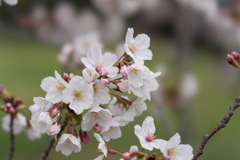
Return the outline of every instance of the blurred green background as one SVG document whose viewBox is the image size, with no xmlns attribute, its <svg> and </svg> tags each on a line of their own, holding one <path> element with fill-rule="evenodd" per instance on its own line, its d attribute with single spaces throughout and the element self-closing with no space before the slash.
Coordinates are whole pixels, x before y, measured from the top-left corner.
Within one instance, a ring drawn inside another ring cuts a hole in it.
<svg viewBox="0 0 240 160">
<path fill-rule="evenodd" d="M 160 70 L 164 73 L 158 79 L 159 83 L 164 89 L 156 92 L 158 97 L 164 101 L 157 105 L 152 102 L 148 102 L 148 110 L 128 125 L 122 128 L 122 138 L 115 140 L 111 140 L 107 145 L 113 149 L 123 152 L 128 151 L 131 145 L 136 145 L 141 148 L 138 140 L 134 133 L 134 127 L 136 123 L 141 125 L 146 116 L 150 115 L 154 117 L 155 121 L 157 138 L 168 140 L 174 133 L 179 132 L 182 137 L 182 143 L 192 145 L 195 153 L 200 145 L 205 134 L 209 133 L 213 130 L 228 111 L 229 107 L 234 104 L 234 99 L 240 95 L 239 76 L 240 71 L 229 65 L 226 60 L 226 54 L 231 52 L 235 49 L 239 51 L 236 46 L 236 41 L 232 42 L 227 39 L 227 43 L 220 42 L 219 36 L 214 27 L 208 30 L 206 26 L 199 25 L 202 21 L 202 17 L 184 10 L 179 12 L 173 9 L 171 11 L 162 9 L 159 13 L 150 14 L 150 18 L 142 18 L 145 14 L 141 13 L 124 19 L 125 25 L 123 34 L 119 38 L 123 42 L 127 27 L 133 27 L 137 30 L 135 36 L 139 33 L 147 33 L 151 38 L 151 44 L 150 48 L 153 53 L 153 60 L 149 61 L 145 63 L 151 70 L 156 71 Z M 41 80 L 48 76 L 54 76 L 54 69 L 61 73 L 65 70 L 57 60 L 61 45 L 53 40 L 45 39 L 37 34 L 37 29 L 20 24 L 20 16 L 15 16 L 20 13 L 25 14 L 29 14 L 31 10 L 40 1 L 32 1 L 28 0 L 19 4 L 17 7 L 6 6 L 5 3 L 0 10 L 0 84 L 5 86 L 9 92 L 17 97 L 21 97 L 26 105 L 30 106 L 33 102 L 33 97 L 45 96 L 45 92 L 40 87 Z M 214 136 L 208 143 L 200 160 L 223 160 L 227 159 L 236 160 L 240 159 L 238 152 L 240 145 L 240 112 L 238 109 L 228 125 Z M 22 133 L 16 136 L 16 148 L 14 159 L 19 160 L 36 160 L 41 159 L 41 153 L 48 142 L 50 136 L 44 135 L 39 139 L 31 142 L 23 131 Z M 97 152 L 98 143 L 93 136 L 93 132 L 90 132 L 90 140 L 88 144 L 82 144 L 82 151 L 79 153 L 74 153 L 67 157 L 60 153 L 55 151 L 55 146 L 49 156 L 49 160 L 64 160 L 68 159 L 75 160 L 90 160 L 95 158 L 101 154 Z M 197 80 L 198 89 L 195 95 L 189 101 L 180 104 L 176 96 L 176 89 L 179 84 L 179 79 L 186 73 L 193 73 Z M 0 160 L 7 159 L 9 148 L 9 137 L 8 133 L 0 129 Z M 86 6 L 90 5 L 93 10 L 98 13 L 90 2 L 78 2 L 70 1 L 77 7 Z M 48 8 L 53 8 L 55 2 L 48 0 L 44 0 L 41 4 L 47 4 Z M 117 43 L 108 45 L 104 50 L 112 50 Z M 108 159 L 113 160 L 118 159 L 121 157 L 109 155 Z M 30 113 L 27 109 L 22 112 L 30 119 Z M 154 24 L 156 15 L 160 15 L 158 24 Z M 6 114 L 0 111 L 0 120 Z M 175 1 L 168 1 L 172 4 L 176 7 Z M 214 39 L 210 34 L 217 33 Z M 171 5 L 165 5 L 165 9 Z M 44 19 L 44 23 L 50 19 Z M 103 14 L 100 20 L 103 21 Z M 199 32 L 194 31 L 200 28 Z M 149 22 L 152 17 L 153 22 Z M 182 9 L 180 6 L 178 11 Z"/>
<path fill-rule="evenodd" d="M 33 97 L 46 95 L 41 89 L 40 84 L 42 79 L 48 76 L 53 76 L 55 69 L 61 72 L 62 69 L 56 60 L 59 50 L 50 46 L 44 45 L 40 43 L 6 35 L 0 32 L 0 68 L 1 78 L 0 82 L 8 89 L 8 91 L 17 97 L 22 97 L 26 105 L 31 105 Z M 191 123 L 193 123 L 197 134 L 194 144 L 192 144 L 190 135 L 183 137 L 182 143 L 190 144 L 194 146 L 194 152 L 201 142 L 204 134 L 209 133 L 220 121 L 227 112 L 230 105 L 234 104 L 234 97 L 239 96 L 240 87 L 237 84 L 232 86 L 230 85 L 232 77 L 223 74 L 221 65 L 225 66 L 227 62 L 220 63 L 216 56 L 212 54 L 213 50 L 204 47 L 200 47 L 195 49 L 191 67 L 197 76 L 200 88 L 198 93 L 191 103 L 191 118 Z M 240 114 L 237 110 L 236 113 L 226 128 L 222 130 L 213 137 L 206 147 L 203 157 L 205 159 L 230 159 L 235 160 L 239 159 L 238 150 L 240 143 L 239 137 L 240 131 L 239 123 L 240 119 Z M 48 141 L 49 137 L 45 135 L 41 139 L 31 142 L 23 132 L 19 135 L 16 135 L 16 153 L 14 156 L 15 159 L 23 160 L 30 159 L 40 159 L 40 154 Z M 134 124 L 141 124 L 147 115 L 151 115 L 151 104 L 148 102 L 148 109 L 141 117 L 136 117 L 135 121 L 131 123 L 126 127 L 122 128 L 122 138 L 107 143 L 110 147 L 118 150 L 122 152 L 128 150 L 131 145 L 138 145 L 140 148 L 139 142 L 133 131 Z M 151 48 L 154 54 L 152 61 L 145 64 L 153 69 L 156 64 L 167 63 L 167 58 L 171 53 L 171 42 L 156 38 L 151 38 L 152 43 Z M 97 143 L 91 132 L 91 141 L 86 145 L 82 143 L 82 152 L 66 157 L 53 148 L 49 159 L 92 159 L 97 157 Z M 0 130 L 0 141 L 1 159 L 6 159 L 8 154 L 9 144 L 9 137 L 7 132 Z M 162 123 L 160 118 L 154 117 L 157 130 L 156 134 L 158 138 L 168 139 L 173 135 L 168 135 L 166 129 Z M 164 106 L 170 119 L 174 125 L 174 131 L 179 133 L 178 122 L 175 112 L 170 108 Z M 175 66 L 170 66 L 173 71 L 166 76 L 171 81 L 176 71 Z M 229 65 L 229 72 L 236 74 L 240 73 Z M 24 114 L 30 119 L 30 112 L 25 109 Z M 220 55 L 220 59 L 224 59 L 226 55 Z M 117 158 L 109 155 L 110 159 L 115 159 Z M 0 115 L 2 118 L 5 114 L 1 112 Z M 161 81 L 161 75 L 157 80 Z"/>
</svg>

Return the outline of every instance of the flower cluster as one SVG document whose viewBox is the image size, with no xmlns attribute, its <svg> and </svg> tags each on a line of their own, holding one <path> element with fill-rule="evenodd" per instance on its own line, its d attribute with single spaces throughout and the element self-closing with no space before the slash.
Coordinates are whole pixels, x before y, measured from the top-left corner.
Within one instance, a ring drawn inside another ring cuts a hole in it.
<svg viewBox="0 0 240 160">
<path fill-rule="evenodd" d="M 134 117 L 140 115 L 143 111 L 147 109 L 146 105 L 144 101 L 151 98 L 150 93 L 158 88 L 158 84 L 155 78 L 161 73 L 154 73 L 144 65 L 144 60 L 152 60 L 152 53 L 148 48 L 150 44 L 150 39 L 146 34 L 141 34 L 133 39 L 133 29 L 128 29 L 125 45 L 125 52 L 118 60 L 116 55 L 109 52 L 103 54 L 99 47 L 90 48 L 87 52 L 87 56 L 81 58 L 81 62 L 87 67 L 82 70 L 82 76 L 78 75 L 64 73 L 63 77 L 55 70 L 55 77 L 48 77 L 43 79 L 41 83 L 41 87 L 46 93 L 46 97 L 34 97 L 34 104 L 30 108 L 32 113 L 31 124 L 41 132 L 46 133 L 52 136 L 56 136 L 62 128 L 62 124 L 67 123 L 67 133 L 63 134 L 60 139 L 56 148 L 57 151 L 61 151 L 64 155 L 68 156 L 73 152 L 81 152 L 81 147 L 80 143 L 87 143 L 89 140 L 88 132 L 93 129 L 103 136 L 104 140 L 107 141 L 121 137 L 121 128 L 134 120 Z M 128 96 L 123 96 L 123 92 L 126 95 L 134 94 L 135 98 L 131 100 Z"/>
<path fill-rule="evenodd" d="M 98 149 L 103 153 L 103 154 L 96 158 L 95 160 L 101 160 L 105 157 L 107 157 L 107 154 L 117 154 L 121 155 L 122 158 L 119 160 L 135 160 L 139 159 L 144 160 L 150 159 L 163 160 L 191 160 L 193 157 L 193 149 L 190 145 L 186 144 L 180 144 L 181 141 L 180 136 L 178 133 L 171 137 L 169 141 L 167 141 L 160 139 L 155 139 L 154 132 L 155 134 L 155 128 L 154 121 L 152 117 L 148 116 L 144 121 L 142 125 L 142 127 L 136 124 L 134 128 L 136 136 L 139 138 L 141 146 L 145 149 L 151 151 L 155 148 L 155 149 L 159 149 L 161 154 L 158 154 L 158 156 L 154 153 L 150 156 L 142 151 L 139 151 L 137 146 L 131 146 L 130 151 L 128 152 L 123 153 L 119 153 L 119 152 L 111 149 L 106 145 L 104 141 L 99 134 L 95 133 L 94 135 L 99 143 Z"/>
<path fill-rule="evenodd" d="M 16 5 L 18 2 L 18 0 L 0 0 L 0 7 L 2 2 L 3 1 L 9 5 Z"/>
<path fill-rule="evenodd" d="M 73 42 L 69 43 L 66 43 L 63 47 L 60 54 L 59 53 L 58 59 L 61 64 L 65 66 L 69 66 L 72 64 L 76 67 L 82 66 L 81 65 L 81 57 L 86 56 L 87 51 L 91 48 L 94 47 L 102 47 L 102 45 L 100 41 L 100 35 L 96 32 L 92 32 L 85 35 L 80 35 L 75 38 L 74 38 Z"/>
<path fill-rule="evenodd" d="M 4 111 L 7 115 L 3 117 L 2 122 L 2 127 L 5 131 L 10 132 L 10 128 L 11 118 L 12 120 L 13 134 L 16 134 L 14 135 L 21 133 L 23 129 L 24 129 L 27 135 L 30 140 L 34 140 L 40 138 L 41 136 L 40 132 L 39 132 L 32 126 L 24 115 L 19 112 L 26 107 L 23 104 L 23 100 L 20 98 L 15 99 L 13 95 L 12 97 L 7 90 L 2 86 L 0 86 L 0 97 L 3 101 L 4 103 L 5 104 L 0 107 L 0 110 Z"/>
</svg>

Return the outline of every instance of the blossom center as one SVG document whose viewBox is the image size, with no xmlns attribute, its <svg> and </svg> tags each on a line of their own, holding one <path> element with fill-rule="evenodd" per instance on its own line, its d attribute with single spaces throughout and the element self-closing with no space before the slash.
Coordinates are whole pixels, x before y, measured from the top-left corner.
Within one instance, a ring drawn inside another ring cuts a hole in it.
<svg viewBox="0 0 240 160">
<path fill-rule="evenodd" d="M 148 133 L 147 137 L 144 139 L 148 142 L 152 142 L 154 139 L 155 138 L 154 135 Z"/>
<path fill-rule="evenodd" d="M 178 150 L 177 152 L 176 148 L 171 148 L 173 149 L 168 149 L 168 154 L 169 156 L 176 155 L 178 154 Z"/>
<path fill-rule="evenodd" d="M 66 88 L 63 84 L 59 83 L 61 84 L 57 84 L 56 87 L 58 92 L 61 92 Z"/>
<path fill-rule="evenodd" d="M 94 114 L 95 120 L 101 120 L 102 118 L 100 114 L 96 113 Z"/>
<path fill-rule="evenodd" d="M 96 71 L 99 72 L 100 72 L 102 67 L 103 67 L 103 64 L 102 63 L 98 63 L 96 66 Z"/>
<path fill-rule="evenodd" d="M 82 92 L 80 91 L 75 91 L 74 93 L 75 99 L 82 100 Z"/>
<path fill-rule="evenodd" d="M 139 48 L 137 46 L 133 45 L 130 49 L 131 52 L 133 53 L 139 50 Z"/>
<path fill-rule="evenodd" d="M 68 138 L 65 142 L 65 145 L 69 145 L 67 146 L 73 145 L 72 141 Z"/>
<path fill-rule="evenodd" d="M 137 75 L 141 73 L 139 69 L 137 69 L 133 68 L 134 73 Z"/>
<path fill-rule="evenodd" d="M 94 94 L 96 94 L 98 92 L 98 88 L 95 86 L 93 86 Z"/>
</svg>

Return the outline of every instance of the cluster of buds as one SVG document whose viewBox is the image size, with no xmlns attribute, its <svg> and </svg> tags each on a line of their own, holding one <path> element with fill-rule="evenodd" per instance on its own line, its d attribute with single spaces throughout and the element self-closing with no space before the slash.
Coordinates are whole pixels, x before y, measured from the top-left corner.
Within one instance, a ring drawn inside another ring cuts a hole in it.
<svg viewBox="0 0 240 160">
<path fill-rule="evenodd" d="M 3 100 L 4 104 L 0 108 L 3 111 L 7 114 L 4 118 L 3 116 L 2 125 L 2 126 L 4 130 L 9 132 L 10 130 L 10 125 L 11 117 L 13 117 L 13 134 L 17 134 L 21 132 L 22 132 L 23 129 L 25 129 L 25 131 L 30 140 L 34 140 L 41 137 L 39 136 L 41 136 L 39 132 L 33 128 L 24 115 L 21 114 L 20 111 L 25 108 L 26 108 L 24 104 L 23 106 L 23 100 L 20 98 L 15 99 L 14 97 L 10 95 L 8 91 L 6 90 L 4 86 L 0 86 L 0 98 Z"/>
<path fill-rule="evenodd" d="M 67 133 L 62 135 L 56 147 L 56 151 L 60 151 L 67 156 L 74 152 L 81 152 L 81 143 L 87 143 L 89 140 L 88 132 L 93 129 L 102 136 L 105 141 L 120 138 L 122 133 L 120 128 L 133 121 L 135 116 L 139 116 L 147 107 L 145 103 L 146 98 L 150 100 L 150 92 L 158 89 L 158 84 L 155 78 L 161 73 L 154 73 L 144 65 L 144 60 L 152 60 L 152 53 L 148 48 L 150 44 L 150 39 L 146 34 L 141 34 L 133 39 L 133 29 L 128 29 L 125 45 L 125 53 L 122 54 L 121 58 L 117 59 L 116 55 L 109 52 L 103 54 L 99 47 L 89 48 L 86 58 L 82 56 L 81 61 L 86 67 L 81 71 L 83 76 L 63 73 L 63 77 L 55 70 L 55 77 L 47 77 L 42 80 L 41 87 L 46 93 L 46 97 L 34 97 L 34 104 L 30 108 L 32 116 L 30 121 L 33 127 L 38 129 L 42 133 L 46 133 L 52 136 L 56 136 L 60 131 L 63 123 L 67 123 Z M 132 99 L 128 98 L 132 92 L 136 96 Z M 126 96 L 121 96 L 124 92 Z"/>
<path fill-rule="evenodd" d="M 137 146 L 133 145 L 128 152 L 121 153 L 115 150 L 110 149 L 105 143 L 104 141 L 99 134 L 95 133 L 94 135 L 97 140 L 99 143 L 98 147 L 99 151 L 103 153 L 103 154 L 99 156 L 94 160 L 101 160 L 109 154 L 111 154 L 116 155 L 116 154 L 121 156 L 120 160 L 138 160 L 136 159 L 143 160 L 191 160 L 193 157 L 193 149 L 190 145 L 186 144 L 180 144 L 181 140 L 180 136 L 177 132 L 174 136 L 171 137 L 169 141 L 166 141 L 162 139 L 155 139 L 154 132 L 155 134 L 155 128 L 154 121 L 152 117 L 148 116 L 144 121 L 142 125 L 142 127 L 138 125 L 135 125 L 134 129 L 136 135 L 139 139 L 142 149 L 143 147 L 142 151 L 139 151 Z M 159 149 L 159 154 L 153 153 L 152 152 L 149 156 L 147 153 L 144 153 L 144 149 L 150 151 L 154 149 Z"/>
<path fill-rule="evenodd" d="M 238 53 L 234 51 L 230 54 L 227 54 L 227 59 L 228 63 L 235 67 L 236 68 L 240 69 L 240 57 Z"/>
</svg>

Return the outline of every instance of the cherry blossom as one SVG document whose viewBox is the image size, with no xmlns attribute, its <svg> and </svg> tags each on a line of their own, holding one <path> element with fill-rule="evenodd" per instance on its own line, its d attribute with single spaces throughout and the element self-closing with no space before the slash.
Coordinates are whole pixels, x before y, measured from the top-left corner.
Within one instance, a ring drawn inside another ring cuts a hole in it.
<svg viewBox="0 0 240 160">
<path fill-rule="evenodd" d="M 13 124 L 14 122 L 13 129 L 13 133 L 15 134 L 19 134 L 27 124 L 26 117 L 21 114 L 22 113 L 17 113 L 14 118 Z M 5 131 L 9 132 L 10 130 L 9 126 L 10 120 L 10 116 L 9 114 L 7 115 L 4 117 L 3 116 L 2 122 L 2 126 Z"/>
<path fill-rule="evenodd" d="M 81 58 L 82 62 L 87 68 L 92 67 L 94 67 L 96 71 L 100 74 L 102 73 L 100 72 L 105 72 L 109 73 L 106 75 L 111 78 L 113 78 L 117 75 L 118 69 L 118 68 L 113 66 L 113 65 L 117 60 L 117 59 L 116 55 L 113 54 L 108 52 L 103 55 L 100 49 L 101 48 L 95 47 L 90 49 L 89 49 L 87 53 L 87 58 L 83 57 Z"/>
<path fill-rule="evenodd" d="M 43 79 L 41 84 L 41 88 L 45 91 L 47 92 L 46 97 L 46 99 L 52 102 L 53 103 L 57 103 L 62 101 L 66 103 L 68 103 L 68 101 L 66 97 L 65 89 L 68 87 L 68 83 L 63 79 L 57 71 L 55 71 L 55 77 L 57 78 L 52 77 L 48 77 Z"/>
<path fill-rule="evenodd" d="M 152 51 L 148 49 L 150 45 L 150 38 L 145 34 L 140 34 L 135 37 L 137 38 L 133 38 L 134 31 L 133 28 L 129 28 L 126 35 L 125 42 L 124 46 L 125 46 L 126 53 L 133 58 L 134 62 L 140 64 L 144 64 L 144 60 L 151 60 L 152 58 Z"/>
<path fill-rule="evenodd" d="M 193 149 L 190 145 L 186 144 L 180 144 L 181 141 L 180 136 L 177 132 L 173 137 L 171 137 L 169 141 L 163 141 L 161 146 L 160 147 L 161 152 L 162 152 L 164 157 L 168 158 L 172 158 L 174 160 L 191 160 L 193 157 Z"/>
<path fill-rule="evenodd" d="M 59 151 L 66 156 L 69 156 L 74 150 L 75 154 L 76 152 L 80 152 L 81 150 L 80 138 L 78 138 L 74 136 L 71 134 L 66 134 L 66 133 L 62 135 L 56 147 L 56 151 L 58 152 Z"/>
<path fill-rule="evenodd" d="M 94 135 L 98 142 L 99 142 L 98 149 L 102 151 L 101 152 L 105 155 L 103 156 L 107 157 L 108 150 L 106 146 L 104 141 L 99 134 L 95 133 L 94 134 Z"/>
<path fill-rule="evenodd" d="M 160 149 L 162 144 L 163 142 L 164 144 L 164 140 L 160 139 L 155 139 L 154 132 L 155 134 L 155 130 L 154 119 L 152 117 L 148 116 L 143 122 L 142 127 L 138 126 L 140 125 L 135 125 L 134 129 L 136 130 L 134 131 L 137 137 L 139 138 L 141 145 L 144 149 L 152 151 L 154 149 L 152 148 Z"/>
<path fill-rule="evenodd" d="M 65 92 L 66 94 L 67 103 L 68 102 L 70 102 L 69 107 L 71 109 L 77 114 L 81 114 L 82 113 L 84 109 L 89 109 L 93 103 L 93 88 L 91 84 L 86 83 L 84 79 L 82 77 L 78 76 L 75 76 L 70 80 L 69 85 Z"/>
</svg>

